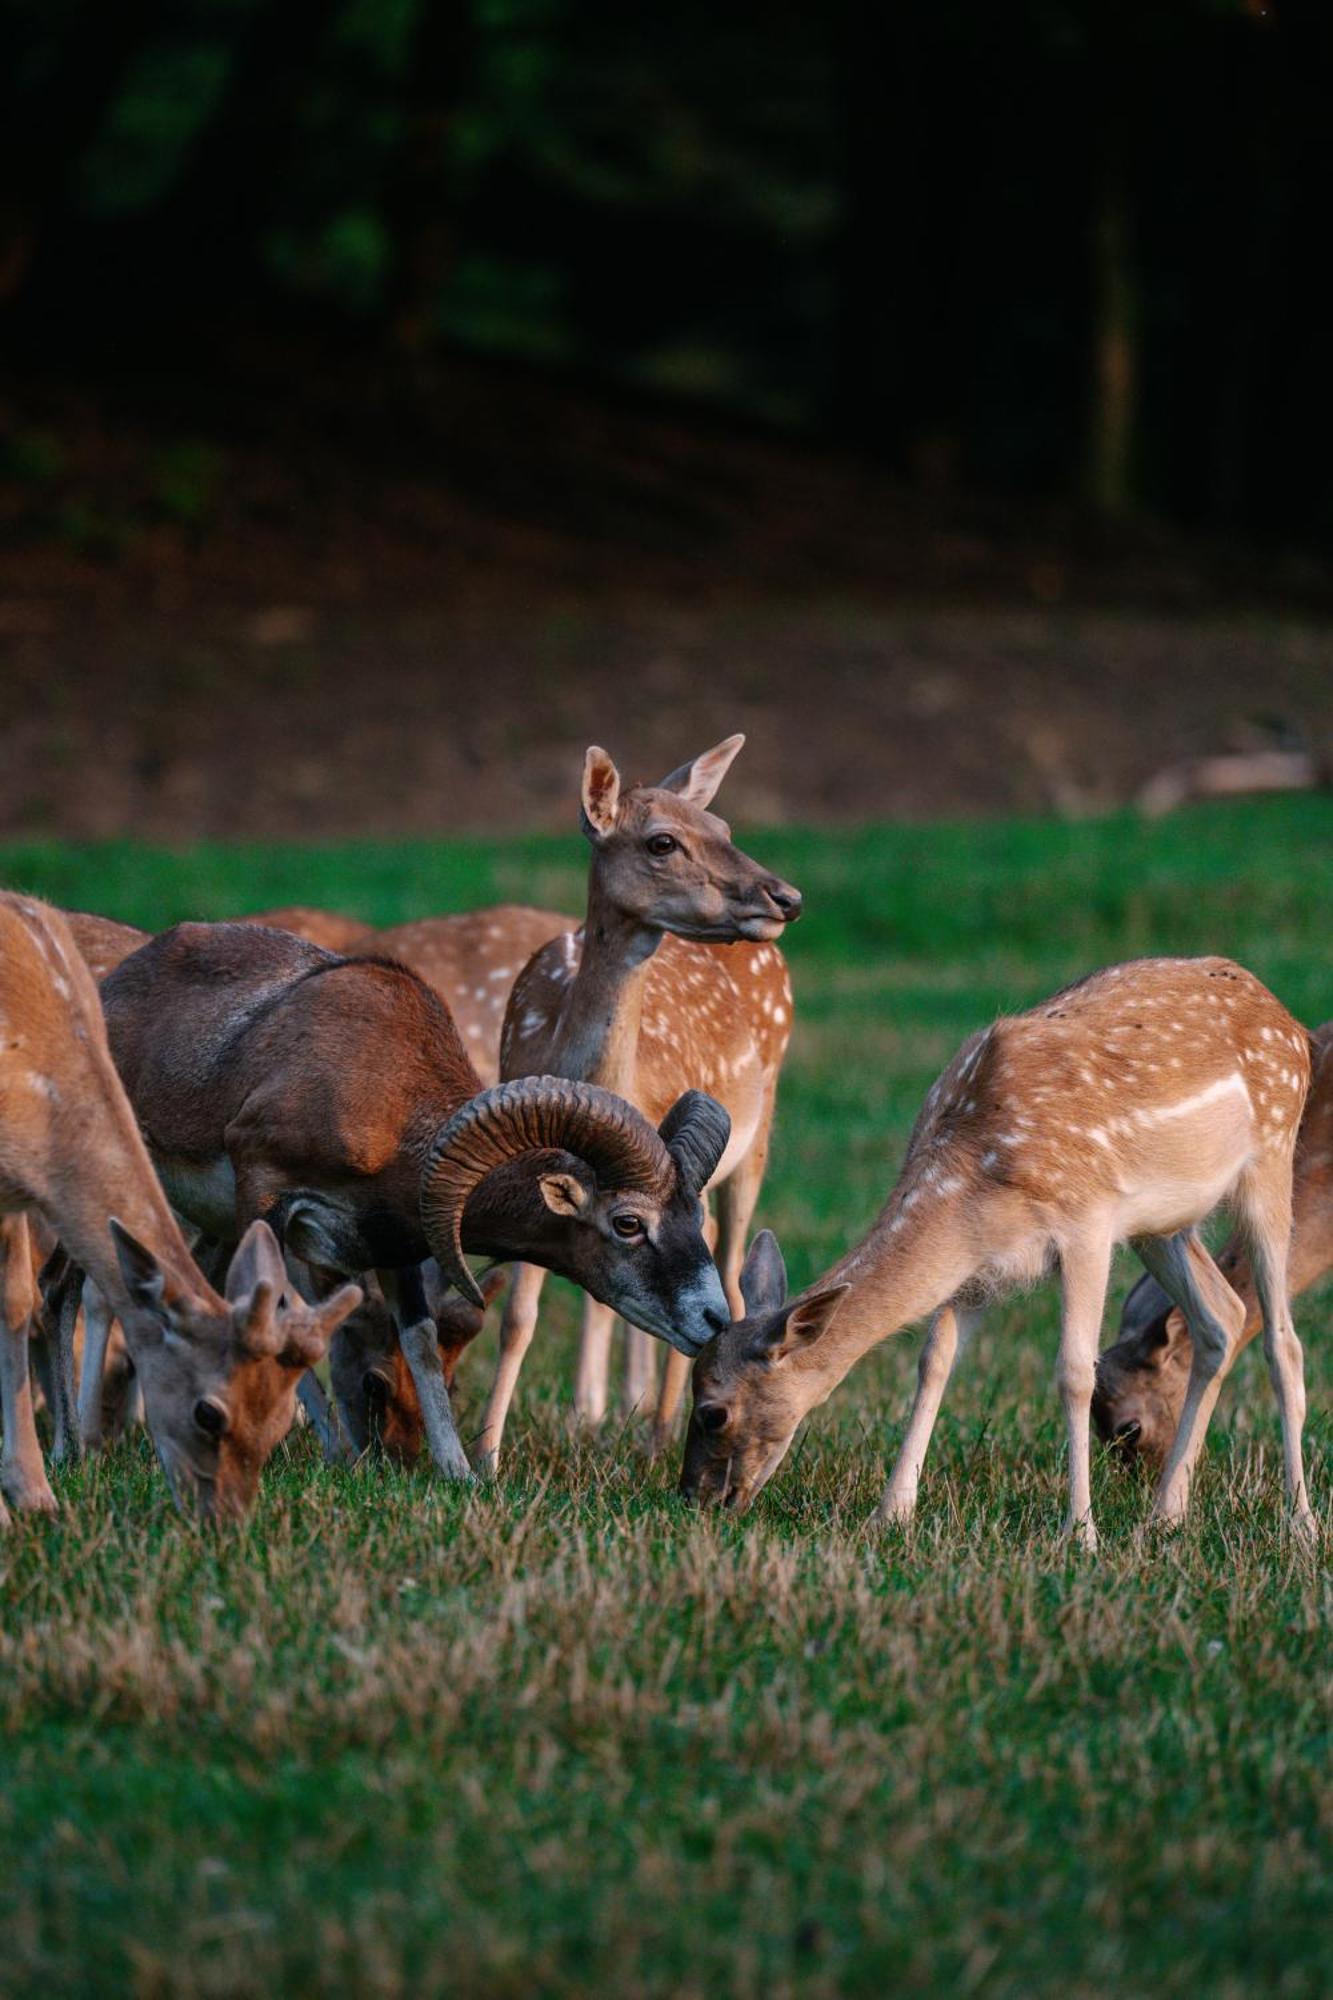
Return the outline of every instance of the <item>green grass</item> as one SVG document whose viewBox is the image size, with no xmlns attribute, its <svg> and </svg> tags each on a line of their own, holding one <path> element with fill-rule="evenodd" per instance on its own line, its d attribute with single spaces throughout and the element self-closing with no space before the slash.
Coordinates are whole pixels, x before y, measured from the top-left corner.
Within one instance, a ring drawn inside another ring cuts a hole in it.
<svg viewBox="0 0 1333 2000">
<path fill-rule="evenodd" d="M 1324 1994 L 1330 1987 L 1329 1579 L 1283 1537 L 1275 1416 L 1258 1354 L 1246 1354 L 1218 1412 L 1189 1528 L 1166 1547 L 1141 1542 L 1148 1491 L 1099 1459 L 1094 1479 L 1104 1552 L 1078 1560 L 1057 1541 L 1063 1477 L 1048 1289 L 996 1306 L 944 1409 L 914 1534 L 872 1540 L 865 1525 L 909 1399 L 918 1337 L 888 1343 L 816 1415 L 752 1517 L 692 1519 L 631 1433 L 580 1442 L 566 1425 L 573 1294 L 555 1284 L 514 1417 L 507 1474 L 494 1492 L 440 1491 L 422 1474 L 326 1471 L 300 1436 L 274 1460 L 256 1517 L 241 1534 L 206 1537 L 172 1515 L 142 1443 L 60 1480 L 61 1520 L 20 1523 L 0 1545 L 0 1991 L 646 1993 Z M 1308 799 L 1202 811 L 1153 826 L 1133 820 L 755 836 L 750 843 L 806 889 L 810 914 L 790 942 L 799 1018 L 764 1207 L 802 1283 L 864 1228 L 882 1200 L 924 1087 L 965 1031 L 1099 963 L 1143 951 L 1223 949 L 1250 964 L 1309 1022 L 1333 1015 L 1333 807 Z M 301 898 L 382 920 L 506 895 L 578 907 L 578 845 L 526 840 L 306 851 L 13 848 L 0 853 L 2 879 L 145 923 Z M 1298 1307 L 1310 1386 L 1309 1473 L 1324 1524 L 1332 1474 L 1326 1288 Z M 464 1427 L 484 1392 L 486 1351 L 465 1368 Z"/>
</svg>

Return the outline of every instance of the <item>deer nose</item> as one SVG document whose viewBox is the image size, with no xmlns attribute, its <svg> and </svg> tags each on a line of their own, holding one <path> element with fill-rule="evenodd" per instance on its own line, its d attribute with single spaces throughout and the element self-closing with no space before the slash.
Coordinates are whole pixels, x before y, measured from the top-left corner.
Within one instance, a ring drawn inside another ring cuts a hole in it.
<svg viewBox="0 0 1333 2000">
<path fill-rule="evenodd" d="M 777 907 L 785 923 L 794 921 L 800 916 L 803 906 L 803 898 L 800 892 L 790 885 L 772 877 L 765 885 L 766 892 Z"/>
<path fill-rule="evenodd" d="M 1132 1449 L 1137 1443 L 1141 1434 L 1141 1423 L 1137 1420 L 1128 1420 L 1116 1426 L 1112 1435 L 1112 1442 L 1123 1449 Z"/>
</svg>

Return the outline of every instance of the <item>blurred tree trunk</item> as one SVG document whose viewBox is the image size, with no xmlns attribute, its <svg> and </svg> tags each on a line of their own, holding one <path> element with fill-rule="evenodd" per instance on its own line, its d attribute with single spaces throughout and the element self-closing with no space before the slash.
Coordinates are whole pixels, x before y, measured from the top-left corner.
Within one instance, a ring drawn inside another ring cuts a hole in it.
<svg viewBox="0 0 1333 2000">
<path fill-rule="evenodd" d="M 403 89 L 403 131 L 393 174 L 385 192 L 383 214 L 393 253 L 392 275 L 384 308 L 390 346 L 409 360 L 420 360 L 431 345 L 436 307 L 457 251 L 457 230 L 449 173 L 451 132 L 469 77 L 474 45 L 471 9 L 452 0 L 420 0 Z"/>
<path fill-rule="evenodd" d="M 1139 320 L 1123 132 L 1114 123 L 1108 132 L 1093 221 L 1094 282 L 1093 397 L 1089 445 L 1088 488 L 1094 507 L 1110 518 L 1130 513 L 1134 500 L 1134 464 L 1139 382 Z"/>
</svg>

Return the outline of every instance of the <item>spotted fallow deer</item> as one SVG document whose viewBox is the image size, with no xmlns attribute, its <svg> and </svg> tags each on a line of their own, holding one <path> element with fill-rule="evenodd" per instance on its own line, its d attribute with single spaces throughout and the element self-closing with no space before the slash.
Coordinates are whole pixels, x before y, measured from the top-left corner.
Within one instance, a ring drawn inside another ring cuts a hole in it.
<svg viewBox="0 0 1333 2000">
<path fill-rule="evenodd" d="M 1099 1358 L 1092 1408 L 1098 1430 L 1128 1464 L 1140 1458 L 1155 1470 L 1164 1462 L 1183 1409 L 1194 1355 L 1186 1318 L 1152 1277 L 1145 1274 L 1126 1300 L 1117 1340 Z M 1319 1281 L 1333 1266 L 1333 1025 L 1332 1021 L 1313 1031 L 1313 1075 L 1296 1143 L 1293 1184 L 1293 1222 L 1288 1263 L 1289 1286 L 1293 1298 Z M 1244 1234 L 1236 1232 L 1218 1256 L 1218 1265 L 1246 1309 L 1237 1348 L 1248 1345 L 1263 1327 L 1263 1314 L 1253 1265 Z"/>
<path fill-rule="evenodd" d="M 868 1350 L 909 1322 L 931 1314 L 908 1431 L 878 1512 L 882 1520 L 910 1518 L 932 1429 L 957 1348 L 960 1325 L 999 1284 L 1030 1280 L 1058 1261 L 1064 1306 L 1057 1373 L 1069 1434 L 1069 1531 L 1092 1546 L 1088 1416 L 1112 1249 L 1126 1239 L 1189 1319 L 1195 1338 L 1186 1399 L 1155 1502 L 1155 1517 L 1172 1524 L 1184 1516 L 1197 1455 L 1224 1375 L 1239 1345 L 1245 1309 L 1202 1246 L 1195 1227 L 1222 1201 L 1230 1204 L 1251 1246 L 1270 1369 L 1281 1413 L 1287 1493 L 1297 1531 L 1313 1530 L 1300 1455 L 1304 1400 L 1301 1350 L 1291 1323 L 1287 1291 L 1293 1152 L 1310 1074 L 1309 1035 L 1252 975 L 1224 959 L 1148 959 L 1098 972 L 1028 1013 L 999 1021 L 966 1043 L 931 1091 L 913 1130 L 900 1180 L 868 1238 L 790 1303 L 775 1242 L 761 1236 L 741 1276 L 748 1316 L 726 1329 L 698 1358 L 681 1486 L 686 1495 L 746 1508 L 784 1458 L 798 1425 Z"/>
<path fill-rule="evenodd" d="M 447 1476 L 471 1476 L 444 1384 L 438 1332 L 424 1298 L 421 1263 L 434 1255 L 448 1281 L 476 1306 L 484 1302 L 463 1251 L 540 1262 L 569 1276 L 636 1322 L 691 1354 L 728 1318 L 726 1299 L 701 1231 L 700 1194 L 728 1144 L 729 1121 L 723 1108 L 699 1092 L 684 1093 L 657 1131 L 635 1110 L 606 1090 L 551 1077 L 529 1077 L 483 1093 L 447 1009 L 417 975 L 393 960 L 341 958 L 280 931 L 223 923 L 180 926 L 153 939 L 114 970 L 101 989 L 111 1048 L 172 1204 L 210 1238 L 225 1242 L 256 1215 L 271 1221 L 289 1251 L 317 1270 L 352 1275 L 376 1272 L 412 1376 L 432 1457 Z"/>
<path fill-rule="evenodd" d="M 719 1214 L 718 1260 L 731 1302 L 739 1309 L 738 1275 L 766 1161 L 778 1076 L 791 1032 L 792 996 L 785 963 L 772 942 L 801 911 L 800 893 L 734 847 L 728 826 L 707 809 L 744 739 L 738 734 L 673 772 L 660 785 L 625 788 L 608 753 L 596 746 L 587 751 L 582 789 L 582 825 L 592 849 L 586 916 L 580 931 L 557 938 L 536 954 L 515 983 L 503 1027 L 501 1066 L 505 1076 L 548 1073 L 588 1079 L 619 1092 L 655 1120 L 684 1088 L 703 1087 L 724 1104 L 731 1116 L 731 1141 L 712 1174 Z M 534 1331 L 542 1278 L 528 1269 L 517 1273 L 502 1322 L 500 1361 L 482 1432 L 482 1463 L 494 1467 L 521 1362 Z M 597 1422 L 605 1412 L 612 1314 L 591 1300 L 585 1308 L 574 1401 L 584 1419 Z M 658 1418 L 659 1435 L 668 1425 L 686 1376 L 669 1358 Z M 642 1377 L 630 1385 L 630 1406 L 645 1393 Z"/>
<path fill-rule="evenodd" d="M 0 1213 L 40 1215 L 111 1302 L 129 1341 L 156 1447 L 176 1497 L 210 1516 L 240 1513 L 251 1500 L 267 1453 L 290 1426 L 297 1379 L 323 1352 L 331 1330 L 361 1299 L 354 1285 L 315 1309 L 287 1298 L 276 1243 L 263 1223 L 248 1232 L 231 1264 L 224 1298 L 212 1290 L 195 1265 L 160 1188 L 109 1053 L 97 991 L 60 913 L 24 896 L 0 895 Z M 26 1509 L 54 1508 L 33 1422 L 28 1329 L 7 1312 L 0 1334 L 0 1375 L 5 1431 L 0 1481 L 11 1503 Z M 10 1294 L 8 1259 L 2 1289 Z"/>
<path fill-rule="evenodd" d="M 367 948 L 406 964 L 431 986 L 449 1008 L 465 1046 L 483 1084 L 490 1085 L 499 1080 L 501 1030 L 514 981 L 531 958 L 552 939 L 575 930 L 579 919 L 534 907 L 508 904 L 417 920 L 376 932 Z"/>
</svg>

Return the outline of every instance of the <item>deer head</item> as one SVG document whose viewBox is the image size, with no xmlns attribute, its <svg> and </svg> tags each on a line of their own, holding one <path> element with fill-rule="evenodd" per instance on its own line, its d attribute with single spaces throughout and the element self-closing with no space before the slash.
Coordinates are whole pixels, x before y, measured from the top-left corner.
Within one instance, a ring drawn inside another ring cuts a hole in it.
<svg viewBox="0 0 1333 2000">
<path fill-rule="evenodd" d="M 788 1303 L 785 1265 L 776 1238 L 767 1229 L 757 1235 L 739 1277 L 746 1315 L 725 1328 L 697 1357 L 693 1379 L 694 1402 L 687 1432 L 680 1489 L 686 1498 L 745 1511 L 781 1463 L 801 1420 L 827 1393 L 826 1377 L 804 1365 L 851 1287 L 840 1283 Z"/>
<path fill-rule="evenodd" d="M 413 1464 L 421 1452 L 424 1434 L 418 1395 L 389 1308 L 377 1288 L 368 1290 L 362 1305 L 335 1333 L 329 1347 L 329 1376 L 344 1424 L 359 1455 L 375 1447 L 399 1463 Z M 482 1303 L 479 1307 L 453 1290 L 432 1258 L 423 1269 L 427 1302 L 435 1322 L 446 1386 L 452 1389 L 461 1354 L 482 1329 L 486 1309 L 505 1288 L 508 1273 L 501 1267 L 485 1273 L 479 1282 Z"/>
<path fill-rule="evenodd" d="M 1144 1276 L 1126 1298 L 1118 1340 L 1098 1358 L 1091 1414 L 1101 1437 L 1115 1448 L 1125 1465 L 1143 1462 L 1154 1470 L 1163 1464 L 1178 1428 L 1189 1379 L 1193 1351 L 1184 1318 L 1152 1277 Z"/>
<path fill-rule="evenodd" d="M 264 1221 L 253 1222 L 231 1260 L 222 1300 L 201 1287 L 192 1292 L 147 1248 L 113 1218 L 110 1229 L 127 1298 L 135 1365 L 142 1385 L 146 1419 L 175 1498 L 208 1518 L 239 1518 L 252 1505 L 263 1464 L 292 1425 L 298 1378 L 322 1358 L 331 1335 L 361 1301 L 360 1287 L 348 1284 L 319 1306 L 308 1305 L 292 1291 L 275 1237 Z"/>
<path fill-rule="evenodd" d="M 632 1106 L 606 1089 L 559 1077 L 521 1077 L 482 1093 L 459 1109 L 436 1136 L 421 1181 L 423 1230 L 444 1274 L 475 1307 L 483 1298 L 463 1258 L 463 1236 L 476 1252 L 537 1262 L 567 1277 L 631 1321 L 691 1356 L 729 1319 L 725 1293 L 702 1233 L 701 1192 L 725 1150 L 731 1123 L 723 1107 L 699 1091 L 686 1092 L 656 1131 Z"/>
<path fill-rule="evenodd" d="M 706 810 L 745 739 L 737 734 L 678 769 L 655 786 L 624 787 L 609 753 L 594 745 L 586 753 L 582 790 L 582 825 L 595 854 L 589 901 L 590 919 L 600 902 L 643 927 L 703 942 L 772 941 L 801 913 L 801 894 L 734 846 L 727 823 Z"/>
</svg>

